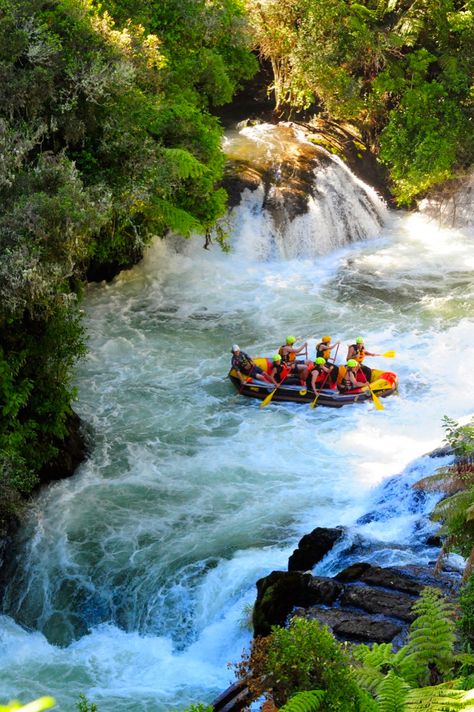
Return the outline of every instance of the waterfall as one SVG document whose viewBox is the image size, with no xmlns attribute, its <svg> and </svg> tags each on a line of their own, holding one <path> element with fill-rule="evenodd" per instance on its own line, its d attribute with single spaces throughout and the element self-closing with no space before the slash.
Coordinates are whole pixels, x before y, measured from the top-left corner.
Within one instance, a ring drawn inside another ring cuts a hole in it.
<svg viewBox="0 0 474 712">
<path fill-rule="evenodd" d="M 348 169 L 340 158 L 311 143 L 300 129 L 296 129 L 290 124 L 262 124 L 229 133 L 223 146 L 231 161 L 227 181 L 240 183 L 240 202 L 231 211 L 232 232 L 243 249 L 263 260 L 278 257 L 286 259 L 301 258 L 314 258 L 351 243 L 377 237 L 387 217 L 387 208 L 375 191 L 360 180 Z"/>
</svg>

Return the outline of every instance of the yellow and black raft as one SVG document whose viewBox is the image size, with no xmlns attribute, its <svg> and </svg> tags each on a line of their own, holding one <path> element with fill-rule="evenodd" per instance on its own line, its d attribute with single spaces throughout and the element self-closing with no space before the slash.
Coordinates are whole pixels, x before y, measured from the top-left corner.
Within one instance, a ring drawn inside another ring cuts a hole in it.
<svg viewBox="0 0 474 712">
<path fill-rule="evenodd" d="M 350 392 L 340 393 L 337 386 L 325 387 L 320 390 L 317 401 L 318 406 L 323 406 L 339 408 L 349 404 L 372 400 L 375 393 L 377 398 L 389 396 L 397 391 L 398 383 L 397 375 L 393 372 L 376 369 L 371 369 L 370 385 Z M 315 395 L 313 391 L 302 386 L 299 380 L 292 376 L 286 377 L 276 390 L 274 384 L 250 378 L 242 384 L 236 371 L 232 368 L 227 375 L 241 395 L 263 400 L 274 391 L 272 401 L 303 403 L 310 403 L 314 401 Z M 272 367 L 272 358 L 260 357 L 251 360 L 267 374 Z"/>
</svg>

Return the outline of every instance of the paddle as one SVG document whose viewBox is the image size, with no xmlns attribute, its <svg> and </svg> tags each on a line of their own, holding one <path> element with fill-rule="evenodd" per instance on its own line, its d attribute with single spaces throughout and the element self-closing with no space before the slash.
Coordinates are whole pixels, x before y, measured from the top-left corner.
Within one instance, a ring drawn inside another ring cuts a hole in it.
<svg viewBox="0 0 474 712">
<path fill-rule="evenodd" d="M 393 358 L 396 356 L 396 352 L 393 350 L 389 350 L 382 354 L 379 355 L 389 358 Z"/>
<path fill-rule="evenodd" d="M 311 408 L 313 409 L 316 407 L 317 401 L 321 392 L 325 385 L 329 376 L 330 376 L 330 372 L 328 372 L 319 391 L 314 399 L 311 404 Z M 336 350 L 333 361 L 335 362 L 339 348 L 339 344 L 338 343 Z"/>
<path fill-rule="evenodd" d="M 281 385 L 291 371 L 291 369 L 290 369 L 288 370 L 287 370 L 278 384 L 266 397 L 261 403 L 260 406 L 262 408 L 269 404 L 272 399 L 275 393 Z"/>
<path fill-rule="evenodd" d="M 384 407 L 379 398 L 377 397 L 372 389 L 370 384 L 366 387 L 370 390 L 374 404 L 377 410 L 384 410 Z"/>
</svg>

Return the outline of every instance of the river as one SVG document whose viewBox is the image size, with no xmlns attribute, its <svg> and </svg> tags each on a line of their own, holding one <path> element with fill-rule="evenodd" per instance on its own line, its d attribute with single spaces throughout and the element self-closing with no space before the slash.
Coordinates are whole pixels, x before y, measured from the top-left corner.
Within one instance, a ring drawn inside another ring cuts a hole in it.
<svg viewBox="0 0 474 712">
<path fill-rule="evenodd" d="M 59 710 L 73 711 L 80 692 L 98 704 L 100 712 L 158 712 L 212 699 L 234 679 L 227 662 L 237 661 L 250 640 L 248 620 L 257 578 L 284 567 L 299 538 L 316 526 L 347 525 L 351 536 L 364 536 L 372 561 L 382 564 L 432 560 L 434 551 L 422 543 L 421 520 L 432 504 L 428 498 L 419 509 L 410 505 L 410 483 L 443 463 L 423 456 L 443 440 L 442 417 L 462 418 L 473 412 L 469 362 L 474 345 L 474 260 L 473 233 L 444 229 L 420 215 L 388 211 L 380 203 L 376 212 L 384 223 L 359 240 L 318 249 L 294 235 L 284 247 L 268 249 L 260 212 L 247 204 L 236 218 L 231 253 L 202 249 L 202 241 L 155 241 L 141 264 L 107 284 L 89 286 L 84 303 L 89 353 L 77 370 L 78 401 L 75 408 L 90 429 L 91 453 L 72 478 L 47 486 L 31 505 L 15 543 L 16 563 L 10 574 L 0 626 L 0 700 L 29 700 L 48 692 L 57 698 Z M 383 412 L 366 403 L 334 409 L 272 403 L 265 408 L 236 394 L 226 376 L 233 342 L 252 354 L 273 354 L 289 333 L 309 342 L 310 350 L 324 333 L 342 341 L 338 361 L 345 358 L 346 348 L 361 333 L 370 351 L 397 350 L 396 359 L 373 358 L 369 363 L 398 372 L 400 380 L 399 396 L 385 399 Z M 382 518 L 357 521 L 375 507 L 386 511 Z M 342 564 L 333 557 L 317 571 L 332 572 Z"/>
</svg>

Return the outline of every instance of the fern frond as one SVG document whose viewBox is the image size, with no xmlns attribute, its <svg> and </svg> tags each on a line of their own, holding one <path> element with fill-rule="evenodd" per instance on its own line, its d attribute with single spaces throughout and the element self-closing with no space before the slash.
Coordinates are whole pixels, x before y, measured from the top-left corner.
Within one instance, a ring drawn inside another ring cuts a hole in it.
<svg viewBox="0 0 474 712">
<path fill-rule="evenodd" d="M 467 692 L 462 690 L 458 690 L 450 689 L 449 684 L 442 684 L 437 686 L 415 689 L 411 690 L 405 699 L 405 708 L 406 712 L 457 712 L 461 710 L 472 710 L 472 691 Z"/>
<path fill-rule="evenodd" d="M 460 513 L 465 511 L 472 503 L 472 494 L 470 490 L 462 490 L 438 502 L 430 516 L 435 521 L 446 518 L 446 516 L 458 510 Z"/>
<path fill-rule="evenodd" d="M 356 648 L 353 653 L 354 658 L 358 660 L 365 666 L 373 668 L 379 668 L 383 665 L 390 664 L 394 657 L 391 643 L 385 643 L 379 644 L 375 643 L 370 647 L 365 645 L 361 645 Z"/>
<path fill-rule="evenodd" d="M 180 148 L 168 148 L 163 149 L 165 157 L 168 160 L 174 175 L 181 179 L 196 178 L 208 171 L 208 168 L 197 159 L 187 150 Z"/>
<path fill-rule="evenodd" d="M 280 708 L 280 712 L 315 712 L 321 709 L 321 704 L 325 696 L 326 692 L 322 690 L 312 690 L 310 691 L 302 691 L 296 694 L 288 700 L 288 702 Z"/>
<path fill-rule="evenodd" d="M 404 701 L 410 690 L 410 686 L 403 680 L 399 677 L 391 670 L 384 678 L 377 688 L 376 698 L 379 704 L 379 708 L 380 712 L 404 712 L 405 708 Z"/>
<path fill-rule="evenodd" d="M 435 666 L 441 671 L 448 672 L 452 665 L 454 658 L 455 627 L 453 606 L 444 598 L 438 589 L 430 588 L 425 588 L 420 598 L 412 609 L 418 616 L 411 625 L 407 643 L 395 656 L 395 667 L 406 681 L 413 683 L 420 682 L 421 677 L 427 678 L 429 673 L 429 665 Z"/>
<path fill-rule="evenodd" d="M 184 237 L 188 237 L 193 233 L 204 233 L 202 225 L 193 215 L 170 202 L 164 199 L 155 197 L 153 201 L 152 206 L 145 211 L 148 218 L 160 227 L 165 227 L 179 234 Z"/>
<path fill-rule="evenodd" d="M 375 694 L 378 687 L 385 677 L 380 671 L 374 668 L 368 668 L 364 667 L 362 668 L 354 668 L 354 674 L 359 686 L 373 694 Z"/>
<path fill-rule="evenodd" d="M 426 477 L 414 483 L 413 488 L 422 490 L 426 492 L 442 492 L 448 494 L 453 494 L 466 488 L 466 482 L 460 479 L 456 471 L 454 471 L 449 467 L 441 468 L 434 474 Z"/>
</svg>

